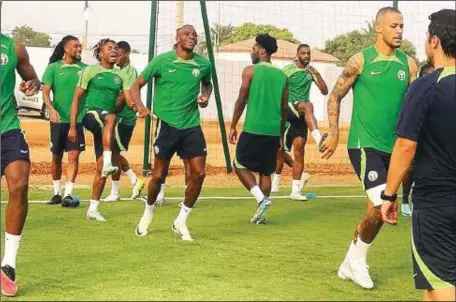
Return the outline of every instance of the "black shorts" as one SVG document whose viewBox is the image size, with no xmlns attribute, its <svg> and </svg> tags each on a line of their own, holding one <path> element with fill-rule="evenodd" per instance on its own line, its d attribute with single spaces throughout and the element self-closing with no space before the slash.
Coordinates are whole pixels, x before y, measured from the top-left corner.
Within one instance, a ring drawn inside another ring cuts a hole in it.
<svg viewBox="0 0 456 302">
<path fill-rule="evenodd" d="M 291 139 L 293 140 L 297 137 L 302 137 L 303 139 L 307 140 L 308 132 L 308 127 L 304 118 L 301 118 L 297 110 L 298 107 L 301 102 L 297 101 L 292 103 L 288 103 L 289 107 L 288 109 L 287 120 L 291 125 L 290 132 Z"/>
<path fill-rule="evenodd" d="M 456 205 L 450 206 L 422 208 L 414 208 L 412 212 L 412 255 L 415 285 L 416 289 L 425 290 L 432 290 L 456 286 Z"/>
<path fill-rule="evenodd" d="M 384 152 L 371 148 L 363 148 L 359 149 L 348 149 L 348 154 L 352 165 L 358 177 L 363 185 L 365 191 L 378 186 L 386 184 L 386 180 L 391 158 L 391 154 Z"/>
<path fill-rule="evenodd" d="M 25 138 L 25 134 L 19 129 L 13 129 L 1 134 L 1 176 L 4 176 L 4 171 L 9 164 L 17 160 L 25 160 L 30 163 L 30 154 L 28 145 Z"/>
<path fill-rule="evenodd" d="M 256 172 L 268 176 L 274 172 L 276 168 L 277 153 L 280 145 L 280 137 L 261 135 L 253 134 L 246 132 L 242 132 L 239 138 L 236 149 L 236 154 L 234 160 L 234 167 L 238 169 L 247 169 L 253 172 Z"/>
<path fill-rule="evenodd" d="M 134 129 L 135 126 L 127 125 L 126 125 L 121 122 L 117 124 L 115 130 L 115 142 L 113 147 L 113 151 L 119 153 L 122 151 L 128 151 L 129 144 L 131 140 Z"/>
<path fill-rule="evenodd" d="M 85 151 L 85 138 L 83 126 L 82 124 L 76 124 L 77 134 L 77 138 L 76 142 L 71 142 L 68 138 L 68 133 L 70 128 L 70 124 L 66 123 L 62 123 L 58 124 L 50 122 L 50 149 L 52 153 L 59 154 L 64 154 L 62 153 L 74 150 L 81 151 Z"/>
<path fill-rule="evenodd" d="M 186 159 L 198 157 L 203 157 L 207 156 L 206 143 L 204 135 L 201 126 L 198 126 L 186 129 L 178 129 L 171 126 L 167 123 L 160 119 L 158 119 L 155 133 L 154 148 L 154 152 L 157 157 L 164 160 L 171 160 L 175 152 L 182 159 Z"/>
</svg>

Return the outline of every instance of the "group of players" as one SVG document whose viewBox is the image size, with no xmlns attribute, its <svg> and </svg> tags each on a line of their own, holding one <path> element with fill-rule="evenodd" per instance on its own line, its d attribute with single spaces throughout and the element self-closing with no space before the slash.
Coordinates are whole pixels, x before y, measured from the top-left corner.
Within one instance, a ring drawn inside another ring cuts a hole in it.
<svg viewBox="0 0 456 302">
<path fill-rule="evenodd" d="M 456 110 L 454 90 L 456 46 L 455 10 L 443 10 L 431 15 L 426 50 L 429 60 L 436 70 L 410 86 L 417 73 L 416 63 L 401 50 L 403 23 L 402 14 L 395 8 L 387 7 L 379 10 L 376 19 L 377 40 L 375 44 L 354 55 L 348 62 L 329 97 L 328 106 L 330 133 L 320 135 L 309 98 L 310 85 L 314 81 L 323 94 L 329 93 L 326 84 L 316 70 L 310 66 L 310 47 L 304 44 L 298 47 L 296 61 L 282 70 L 271 64 L 271 57 L 278 49 L 276 39 L 267 34 L 257 35 L 251 54 L 252 64 L 243 70 L 241 86 L 231 122 L 229 141 L 237 146 L 233 164 L 239 180 L 257 201 L 256 211 L 249 221 L 255 224 L 264 224 L 271 204 L 270 195 L 272 185 L 277 190 L 280 171 L 284 161 L 293 166 L 292 200 L 306 200 L 300 190 L 308 177 L 303 171 L 303 153 L 309 127 L 323 158 L 330 158 L 337 148 L 339 137 L 339 116 L 341 99 L 353 88 L 354 106 L 348 142 L 349 158 L 368 196 L 368 211 L 356 229 L 347 254 L 339 268 L 338 277 L 348 279 L 367 289 L 374 287 L 366 261 L 368 250 L 384 222 L 395 224 L 397 220 L 397 190 L 407 173 L 417 148 L 413 177 L 415 184 L 413 218 L 413 255 L 416 287 L 426 290 L 425 299 L 453 299 L 456 274 L 456 216 L 449 215 L 456 212 L 456 143 L 437 132 L 455 129 Z M 154 111 L 157 121 L 154 143 L 154 168 L 148 186 L 144 212 L 135 230 L 136 236 L 146 236 L 153 219 L 155 205 L 163 199 L 163 190 L 171 159 L 175 153 L 185 161 L 186 175 L 185 198 L 171 227 L 183 240 L 193 241 L 187 226 L 187 221 L 204 183 L 207 150 L 198 107 L 206 108 L 212 91 L 210 62 L 193 51 L 198 41 L 194 26 L 186 25 L 177 30 L 175 48 L 154 58 L 139 76 L 129 62 L 129 43 L 103 39 L 94 48 L 94 55 L 100 63 L 88 66 L 80 62 L 81 46 L 77 38 L 68 35 L 56 47 L 42 80 L 45 102 L 51 113 L 52 174 L 54 182 L 54 196 L 49 203 L 71 207 L 80 205 L 72 193 L 80 153 L 85 147 L 83 128 L 93 133 L 97 165 L 90 205 L 85 217 L 101 221 L 106 220 L 97 209 L 107 176 L 113 175 L 112 201 L 118 198 L 119 167 L 128 175 L 134 187 L 132 198 L 138 197 L 144 184 L 129 167 L 128 162 L 120 153 L 127 150 L 137 116 L 144 117 L 151 114 L 141 101 L 140 90 L 150 79 L 155 82 Z M 19 88 L 28 95 L 36 94 L 41 85 L 22 45 L 2 35 L 2 119 L 1 130 L 2 172 L 6 177 L 9 193 L 6 215 L 5 252 L 1 266 L 1 288 L 3 295 L 16 296 L 16 256 L 27 213 L 28 182 L 30 161 L 29 150 L 17 116 L 14 94 L 16 68 L 23 80 Z M 64 195 L 60 197 L 61 160 L 64 151 L 68 151 L 69 163 Z M 246 107 L 247 111 L 242 133 L 238 135 L 237 124 Z M 284 154 L 293 146 L 295 160 Z M 55 101 L 50 102 L 50 90 Z M 275 170 L 275 180 L 270 179 Z"/>
</svg>

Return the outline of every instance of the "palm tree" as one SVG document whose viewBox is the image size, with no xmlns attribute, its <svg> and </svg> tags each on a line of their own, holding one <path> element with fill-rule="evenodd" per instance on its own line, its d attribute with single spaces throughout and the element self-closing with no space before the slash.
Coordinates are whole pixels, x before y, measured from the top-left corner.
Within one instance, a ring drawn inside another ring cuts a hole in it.
<svg viewBox="0 0 456 302">
<path fill-rule="evenodd" d="M 231 36 L 235 28 L 235 27 L 230 24 L 228 25 L 223 25 L 215 23 L 213 23 L 213 25 L 210 30 L 211 32 L 211 44 L 215 46 L 214 47 L 216 52 L 218 51 L 218 47 Z M 207 46 L 206 47 L 205 35 L 206 34 L 202 33 L 198 36 L 202 37 L 196 48 L 195 52 L 203 54 L 206 50 Z"/>
</svg>

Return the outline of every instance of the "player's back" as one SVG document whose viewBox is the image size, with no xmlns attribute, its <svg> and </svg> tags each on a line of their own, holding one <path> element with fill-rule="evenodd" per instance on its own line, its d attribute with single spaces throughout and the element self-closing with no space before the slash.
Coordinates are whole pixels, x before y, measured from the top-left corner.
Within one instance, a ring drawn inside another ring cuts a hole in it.
<svg viewBox="0 0 456 302">
<path fill-rule="evenodd" d="M 397 120 L 410 79 L 408 61 L 406 54 L 400 50 L 395 50 L 395 54 L 391 56 L 385 56 L 377 52 L 373 45 L 361 51 L 364 59 L 364 64 L 361 72 L 353 87 L 353 104 L 352 119 L 348 141 L 348 148 L 365 148 L 370 147 L 384 152 L 391 153 L 396 138 L 394 134 Z"/>
<path fill-rule="evenodd" d="M 1 70 L 0 74 L 1 78 L 1 133 L 7 132 L 7 131 L 20 128 L 20 123 L 17 114 L 17 104 L 14 92 L 15 88 L 16 80 L 15 70 L 18 62 L 15 48 L 15 44 L 13 40 L 5 35 L 1 34 Z"/>
<path fill-rule="evenodd" d="M 282 115 L 282 101 L 283 95 L 286 85 L 286 76 L 284 72 L 277 67 L 270 63 L 262 62 L 254 65 L 254 69 L 253 78 L 250 87 L 247 107 L 247 111 L 244 126 L 244 131 L 254 134 L 274 136 L 280 136 L 280 130 Z"/>
<path fill-rule="evenodd" d="M 421 97 L 420 102 L 425 102 L 427 108 L 427 114 L 424 121 L 419 135 L 414 166 L 414 174 L 415 186 L 414 193 L 422 201 L 428 200 L 430 204 L 436 205 L 442 202 L 456 204 L 456 108 L 456 80 L 455 67 L 436 69 L 434 72 L 418 80 L 414 84 L 415 94 Z"/>
</svg>

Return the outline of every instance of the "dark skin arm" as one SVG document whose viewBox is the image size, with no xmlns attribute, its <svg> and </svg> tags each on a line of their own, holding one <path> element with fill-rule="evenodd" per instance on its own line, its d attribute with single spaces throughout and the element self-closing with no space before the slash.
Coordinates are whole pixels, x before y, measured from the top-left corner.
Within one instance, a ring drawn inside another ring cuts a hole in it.
<svg viewBox="0 0 456 302">
<path fill-rule="evenodd" d="M 229 136 L 229 142 L 232 144 L 236 144 L 238 135 L 237 133 L 236 126 L 246 106 L 249 94 L 250 85 L 253 78 L 254 71 L 253 66 L 248 66 L 244 68 L 242 75 L 242 82 L 239 93 L 237 101 L 236 101 L 231 124 L 231 128 Z"/>
<path fill-rule="evenodd" d="M 326 140 L 323 143 L 321 148 L 322 158 L 329 159 L 334 153 L 337 148 L 339 139 L 339 126 L 340 104 L 342 100 L 353 86 L 362 70 L 364 62 L 364 59 L 361 53 L 357 53 L 349 59 L 343 72 L 339 78 L 332 92 L 329 97 L 327 108 L 330 129 L 330 133 Z"/>
<path fill-rule="evenodd" d="M 116 113 L 120 112 L 123 108 L 125 104 L 126 104 L 125 99 L 122 92 L 121 92 L 118 97 L 116 101 L 116 103 L 114 111 Z"/>
<path fill-rule="evenodd" d="M 143 118 L 151 114 L 150 110 L 144 106 L 141 100 L 140 90 L 146 83 L 146 81 L 140 76 L 139 76 L 131 88 L 127 90 L 124 90 L 123 93 L 125 100 L 126 104 L 131 108 L 132 108 L 139 113 L 139 117 Z"/>
<path fill-rule="evenodd" d="M 310 72 L 312 76 L 315 83 L 323 95 L 327 95 L 328 93 L 328 88 L 326 83 L 321 76 L 321 75 L 314 67 L 310 66 L 309 65 L 306 69 Z"/>
<path fill-rule="evenodd" d="M 208 102 L 212 92 L 213 88 L 212 84 L 211 82 L 207 83 L 202 82 L 201 85 L 201 94 L 198 98 L 198 103 L 201 108 L 205 108 L 208 106 Z"/>
<path fill-rule="evenodd" d="M 86 91 L 86 90 L 80 87 L 76 87 L 73 99 L 71 106 L 70 127 L 68 135 L 69 140 L 72 142 L 76 142 L 77 135 L 76 126 L 77 119 L 81 98 L 85 95 Z"/>
<path fill-rule="evenodd" d="M 52 103 L 50 97 L 51 87 L 52 86 L 43 84 L 42 86 L 43 100 L 45 105 L 49 111 L 50 113 L 50 121 L 53 123 L 60 123 L 60 118 L 58 113 L 52 105 Z"/>
<path fill-rule="evenodd" d="M 20 85 L 20 90 L 28 96 L 35 95 L 39 91 L 41 87 L 41 83 L 37 76 L 35 71 L 33 67 L 30 62 L 28 53 L 25 47 L 21 43 L 15 42 L 15 49 L 18 59 L 18 63 L 16 68 L 23 81 Z"/>
</svg>

